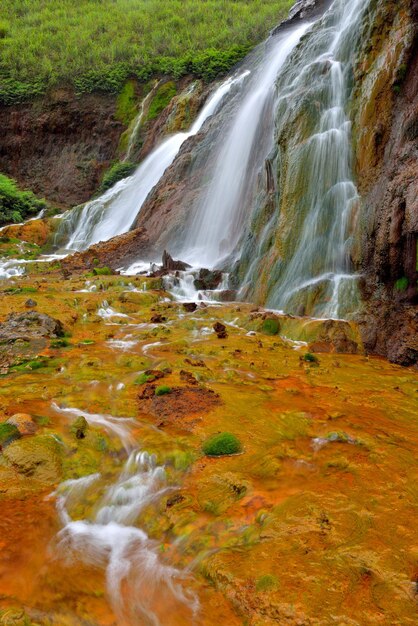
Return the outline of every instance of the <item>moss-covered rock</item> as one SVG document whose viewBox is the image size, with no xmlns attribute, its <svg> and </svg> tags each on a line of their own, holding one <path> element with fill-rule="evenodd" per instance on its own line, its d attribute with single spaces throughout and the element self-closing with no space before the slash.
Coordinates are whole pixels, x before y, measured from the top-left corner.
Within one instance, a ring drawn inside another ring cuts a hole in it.
<svg viewBox="0 0 418 626">
<path fill-rule="evenodd" d="M 59 481 L 61 476 L 62 462 L 62 451 L 61 444 L 51 435 L 41 435 L 28 438 L 23 438 L 13 442 L 3 452 L 4 456 L 11 465 L 16 469 L 18 473 L 44 484 L 53 484 Z"/>
</svg>

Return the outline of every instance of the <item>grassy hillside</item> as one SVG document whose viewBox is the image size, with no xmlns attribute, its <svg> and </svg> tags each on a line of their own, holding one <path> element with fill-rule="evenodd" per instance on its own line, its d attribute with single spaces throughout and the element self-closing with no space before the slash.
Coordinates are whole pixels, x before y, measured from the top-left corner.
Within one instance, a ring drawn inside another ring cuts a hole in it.
<svg viewBox="0 0 418 626">
<path fill-rule="evenodd" d="M 227 70 L 284 17 L 294 0 L 3 0 L 0 16 L 0 101 L 8 103 L 25 99 L 44 92 L 48 87 L 65 82 L 74 84 L 79 92 L 98 90 L 117 92 L 130 74 L 142 80 L 147 80 L 151 75 L 161 73 L 180 76 L 189 72 L 208 80 Z"/>
</svg>

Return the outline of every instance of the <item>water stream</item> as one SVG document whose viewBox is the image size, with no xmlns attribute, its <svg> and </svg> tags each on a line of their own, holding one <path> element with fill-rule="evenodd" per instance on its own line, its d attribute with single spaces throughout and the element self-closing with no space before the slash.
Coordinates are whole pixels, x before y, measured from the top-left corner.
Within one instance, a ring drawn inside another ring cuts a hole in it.
<svg viewBox="0 0 418 626">
<path fill-rule="evenodd" d="M 73 408 L 62 408 L 53 403 L 54 411 L 72 420 L 82 415 L 92 427 L 99 426 L 122 443 L 126 459 L 117 477 L 110 481 L 104 479 L 97 473 L 62 483 L 57 490 L 57 507 L 62 527 L 57 537 L 54 553 L 55 559 L 59 557 L 69 564 L 78 560 L 86 564 L 101 568 L 105 571 L 107 592 L 113 610 L 120 625 L 143 624 L 147 626 L 161 626 L 171 623 L 170 614 L 176 616 L 176 624 L 182 615 L 185 623 L 192 623 L 199 606 L 197 598 L 190 592 L 185 591 L 181 583 L 187 578 L 187 574 L 163 563 L 158 555 L 158 546 L 135 523 L 142 510 L 174 489 L 167 482 L 164 468 L 156 463 L 155 457 L 135 448 L 135 440 L 131 433 L 136 420 L 105 415 L 93 414 Z M 74 519 L 71 512 L 79 510 L 92 494 L 100 494 L 98 502 L 85 519 Z"/>
</svg>

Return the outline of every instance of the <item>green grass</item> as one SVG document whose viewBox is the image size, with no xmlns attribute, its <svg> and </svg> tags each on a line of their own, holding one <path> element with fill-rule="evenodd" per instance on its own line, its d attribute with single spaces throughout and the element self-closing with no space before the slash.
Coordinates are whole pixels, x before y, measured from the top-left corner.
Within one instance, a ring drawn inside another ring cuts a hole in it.
<svg viewBox="0 0 418 626">
<path fill-rule="evenodd" d="M 100 91 L 120 93 L 128 77 L 135 77 L 144 82 L 154 75 L 170 75 L 177 78 L 188 73 L 210 80 L 225 72 L 243 56 L 249 48 L 261 41 L 286 14 L 294 0 L 77 0 L 6 0 L 2 4 L 0 27 L 0 101 L 7 103 L 18 102 L 41 94 L 54 85 L 73 84 L 79 92 Z M 125 93 L 121 114 L 129 116 L 131 93 Z"/>
<path fill-rule="evenodd" d="M 35 215 L 47 206 L 45 201 L 37 198 L 32 192 L 26 191 L 21 191 L 17 186 L 16 182 L 4 175 L 0 174 L 0 225 L 11 223 L 19 223 L 26 219 Z"/>
</svg>

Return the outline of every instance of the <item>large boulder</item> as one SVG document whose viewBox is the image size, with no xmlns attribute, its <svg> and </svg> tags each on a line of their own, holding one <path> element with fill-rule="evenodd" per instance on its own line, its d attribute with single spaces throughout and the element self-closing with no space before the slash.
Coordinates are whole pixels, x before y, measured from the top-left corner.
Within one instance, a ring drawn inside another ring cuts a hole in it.
<svg viewBox="0 0 418 626">
<path fill-rule="evenodd" d="M 64 328 L 62 324 L 59 320 L 53 318 L 46 314 L 35 311 L 20 313 L 14 313 L 10 314 L 5 322 L 0 324 L 0 343 L 12 343 L 18 340 L 31 341 L 29 340 L 49 337 L 60 337 L 64 335 Z"/>
<path fill-rule="evenodd" d="M 61 457 L 62 453 L 61 446 L 57 439 L 50 435 L 41 435 L 28 438 L 23 438 L 15 441 L 9 445 L 3 451 L 3 455 L 10 465 L 20 474 L 24 477 L 33 479 L 40 483 L 49 485 L 57 483 L 61 477 L 62 468 Z"/>
</svg>

